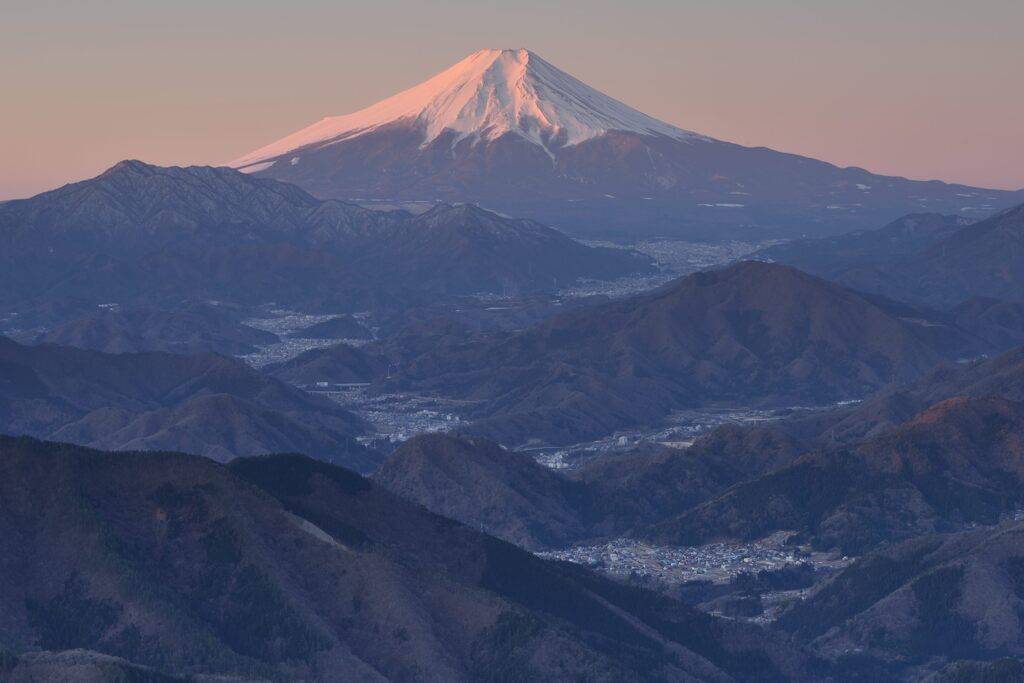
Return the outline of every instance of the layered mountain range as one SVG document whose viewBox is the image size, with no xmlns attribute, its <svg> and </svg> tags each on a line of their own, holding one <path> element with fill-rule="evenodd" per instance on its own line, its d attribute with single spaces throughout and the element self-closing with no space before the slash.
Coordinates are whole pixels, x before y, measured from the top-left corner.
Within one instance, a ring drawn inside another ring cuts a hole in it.
<svg viewBox="0 0 1024 683">
<path fill-rule="evenodd" d="M 719 496 L 676 517 L 657 523 L 646 536 L 661 543 L 686 545 L 703 543 L 722 537 L 757 539 L 777 530 L 796 530 L 821 548 L 841 547 L 844 553 L 861 553 L 883 542 L 949 530 L 965 523 L 993 525 L 1024 502 L 1020 494 L 1024 465 L 1024 404 L 997 397 L 976 398 L 956 397 L 931 406 L 890 432 L 864 441 L 851 448 L 822 446 L 787 466 L 738 485 Z"/>
<path fill-rule="evenodd" d="M 112 353 L 159 351 L 182 353 L 212 352 L 227 355 L 242 355 L 252 353 L 260 346 L 278 341 L 277 335 L 245 325 L 242 312 L 229 307 L 206 304 L 188 304 L 167 310 L 143 307 L 120 309 L 100 308 L 75 318 L 37 335 L 30 340 L 34 343 L 44 343 L 90 349 Z"/>
<path fill-rule="evenodd" d="M 18 310 L 56 300 L 167 306 L 190 300 L 218 299 L 246 304 L 274 302 L 339 311 L 409 305 L 451 296 L 555 290 L 581 277 L 602 279 L 650 270 L 649 260 L 625 249 L 590 248 L 536 222 L 506 218 L 469 205 L 440 205 L 417 217 L 405 212 L 379 212 L 336 201 L 321 201 L 291 185 L 250 176 L 223 167 L 162 168 L 128 160 L 93 178 L 27 199 L 0 204 L 0 299 L 7 310 Z"/>
<path fill-rule="evenodd" d="M 736 484 L 792 462 L 808 448 L 805 442 L 772 431 L 722 428 L 698 440 L 687 450 L 647 444 L 624 453 L 606 455 L 564 473 L 539 464 L 527 453 L 508 450 L 491 441 L 475 437 L 432 434 L 417 436 L 402 444 L 372 476 L 382 486 L 439 514 L 471 524 L 501 538 L 533 550 L 549 550 L 597 540 L 643 534 L 649 527 L 714 497 Z"/>
<path fill-rule="evenodd" d="M 1000 212 L 979 222 L 952 215 L 924 214 L 907 216 L 881 229 L 856 232 L 828 239 L 800 240 L 768 248 L 757 253 L 756 257 L 788 264 L 809 272 L 817 273 L 860 291 L 879 293 L 896 299 L 946 305 L 958 304 L 974 296 L 1012 302 L 1024 302 L 1024 208 L 1023 204 Z"/>
<path fill-rule="evenodd" d="M 181 450 L 224 461 L 238 456 L 297 451 L 364 471 L 372 471 L 380 457 L 361 446 L 354 438 L 371 430 L 361 419 L 328 400 L 311 395 L 258 372 L 240 361 L 214 354 L 183 355 L 159 352 L 111 354 L 57 345 L 23 346 L 0 336 L 0 433 L 23 434 L 110 449 Z"/>
<path fill-rule="evenodd" d="M 629 238 L 663 235 L 693 238 L 767 237 L 833 234 L 876 226 L 913 211 L 942 211 L 980 217 L 1024 200 L 1024 194 L 876 175 L 860 168 L 842 168 L 809 158 L 717 140 L 656 120 L 596 90 L 527 50 L 487 50 L 476 52 L 431 79 L 353 114 L 329 117 L 232 161 L 230 165 L 257 175 L 292 182 L 318 196 L 363 201 L 476 202 L 499 211 L 537 219 L 576 235 Z"/>
<path fill-rule="evenodd" d="M 814 421 L 818 428 L 858 412 L 862 421 L 876 420 L 868 436 L 838 439 L 827 430 L 815 436 L 801 417 L 755 426 L 723 426 L 683 450 L 650 444 L 625 453 L 607 454 L 570 471 L 550 470 L 526 456 L 475 438 L 421 436 L 403 445 L 375 475 L 380 483 L 424 505 L 535 549 L 601 542 L 609 538 L 634 537 L 654 547 L 745 541 L 755 546 L 772 531 L 796 532 L 788 541 L 860 556 L 848 567 L 804 585 L 770 628 L 788 633 L 838 669 L 836 680 L 933 681 L 1015 681 L 1020 673 L 1024 564 L 1019 516 L 1024 466 L 1023 352 L 1018 349 L 1001 356 L 933 374 L 905 391 L 909 416 L 900 419 L 877 408 L 892 401 L 891 391 L 854 408 L 835 411 Z M 774 580 L 765 572 L 738 577 L 732 586 L 695 583 L 682 586 L 684 594 L 732 593 L 757 605 Z"/>
<path fill-rule="evenodd" d="M 1024 348 L 1024 206 L 1018 193 L 885 177 L 792 155 L 723 142 L 658 121 L 595 90 L 526 50 L 483 50 L 424 83 L 352 115 L 329 118 L 222 167 L 163 168 L 126 160 L 95 178 L 0 206 L 0 324 L 17 338 L 0 337 L 0 433 L 0 463 L 0 681 L 244 683 L 262 681 L 902 681 L 1016 680 L 1024 650 Z M 583 237 L 800 238 L 728 264 L 746 245 L 642 244 L 660 263 L 629 249 L 576 241 L 558 229 Z M 712 569 L 707 581 L 678 582 L 658 557 L 683 549 Z M 621 542 L 624 556 L 578 565 L 542 559 L 552 550 L 571 558 Z M 642 275 L 565 297 L 569 283 Z M 638 288 L 668 279 L 662 268 L 691 274 L 637 294 Z M 736 568 L 704 562 L 733 553 Z"/>
<path fill-rule="evenodd" d="M 106 453 L 72 446 L 0 437 L 0 587 L 0 642 L 0 676 L 7 680 L 230 680 L 383 681 L 387 680 L 476 681 L 486 680 L 713 681 L 795 680 L 823 671 L 820 663 L 758 628 L 716 619 L 675 601 L 612 582 L 570 565 L 550 562 L 409 503 L 349 471 L 297 456 L 244 459 L 227 468 L 205 459 L 173 453 Z"/>
<path fill-rule="evenodd" d="M 799 440 L 785 433 L 785 428 L 721 428 L 684 450 L 653 446 L 593 460 L 567 473 L 554 472 L 526 456 L 485 441 L 430 435 L 415 438 L 398 449 L 375 475 L 380 484 L 435 511 L 482 528 L 525 547 L 542 550 L 626 536 L 643 539 L 660 546 L 695 546 L 724 540 L 755 541 L 778 531 L 798 532 L 797 538 L 823 549 L 838 548 L 844 553 L 860 554 L 883 543 L 963 528 L 965 524 L 995 525 L 1024 503 L 1021 493 L 1024 425 L 1024 404 L 1009 399 L 956 397 L 934 404 L 888 433 L 839 448 L 823 440 Z"/>
<path fill-rule="evenodd" d="M 887 390 L 853 407 L 839 408 L 810 418 L 799 416 L 755 426 L 726 425 L 710 432 L 685 449 L 648 443 L 623 453 L 603 455 L 564 473 L 544 467 L 523 453 L 505 450 L 491 441 L 469 437 L 424 435 L 401 445 L 374 476 L 381 484 L 439 513 L 473 524 L 526 547 L 544 549 L 627 535 L 670 545 L 694 545 L 724 538 L 757 539 L 779 530 L 796 531 L 820 547 L 839 546 L 857 554 L 882 542 L 962 528 L 965 523 L 994 524 L 1024 502 L 1019 492 L 1024 454 L 1024 350 L 1018 349 L 968 365 L 946 367 L 905 388 Z"/>
<path fill-rule="evenodd" d="M 745 262 L 680 279 L 650 294 L 570 311 L 520 331 L 473 343 L 456 340 L 452 346 L 437 346 L 405 364 L 385 387 L 425 390 L 482 401 L 474 429 L 510 445 L 532 438 L 568 444 L 604 435 L 624 426 L 655 423 L 674 409 L 718 403 L 771 406 L 818 404 L 861 397 L 889 383 L 915 380 L 946 360 L 993 350 L 992 345 L 973 331 L 949 321 L 925 319 L 919 310 L 868 297 L 788 267 L 758 262 Z"/>
<path fill-rule="evenodd" d="M 780 627 L 812 643 L 817 651 L 832 654 L 869 650 L 891 665 L 915 666 L 937 657 L 969 660 L 947 669 L 936 681 L 1018 680 L 1023 673 L 1020 666 L 1022 618 L 1024 598 L 1024 525 L 1017 521 L 1004 526 L 955 534 L 927 536 L 875 551 L 815 591 L 780 620 Z"/>
<path fill-rule="evenodd" d="M 904 216 L 880 228 L 853 231 L 832 237 L 796 239 L 762 249 L 755 253 L 754 257 L 793 266 L 801 270 L 831 279 L 840 278 L 847 272 L 918 254 L 976 221 L 961 216 L 932 213 L 916 213 Z"/>
</svg>

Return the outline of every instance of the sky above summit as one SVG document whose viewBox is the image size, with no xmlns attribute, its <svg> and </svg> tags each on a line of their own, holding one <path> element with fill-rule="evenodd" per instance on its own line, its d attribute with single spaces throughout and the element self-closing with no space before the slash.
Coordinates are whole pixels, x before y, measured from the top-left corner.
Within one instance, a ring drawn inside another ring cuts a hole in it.
<svg viewBox="0 0 1024 683">
<path fill-rule="evenodd" d="M 222 164 L 326 116 L 350 113 L 425 80 L 482 47 L 525 47 L 597 89 L 667 123 L 720 139 L 796 153 L 881 173 L 1013 189 L 1024 188 L 1024 52 L 1020 37 L 1024 8 L 1021 0 L 865 0 L 859 3 L 802 0 L 693 2 L 644 0 L 482 3 L 468 0 L 346 2 L 297 0 L 287 3 L 252 0 L 98 1 L 5 0 L 0 24 L 0 199 L 25 196 L 93 175 L 127 157 L 162 165 Z"/>
</svg>

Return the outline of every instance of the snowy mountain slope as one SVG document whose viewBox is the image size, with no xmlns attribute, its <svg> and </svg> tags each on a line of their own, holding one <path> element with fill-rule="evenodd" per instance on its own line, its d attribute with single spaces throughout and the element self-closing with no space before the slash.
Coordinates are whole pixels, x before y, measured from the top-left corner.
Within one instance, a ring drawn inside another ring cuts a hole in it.
<svg viewBox="0 0 1024 683">
<path fill-rule="evenodd" d="M 813 237 L 874 228 L 911 213 L 959 214 L 976 220 L 1023 201 L 1024 194 L 873 174 L 861 168 L 843 168 L 811 158 L 716 140 L 661 122 L 593 89 L 528 50 L 481 50 L 423 83 L 353 114 L 328 118 L 235 160 L 231 165 L 249 173 L 292 183 L 319 197 L 389 205 L 405 202 L 475 203 L 505 214 L 534 219 L 580 237 L 608 239 L 663 237 L 690 239 Z"/>
<path fill-rule="evenodd" d="M 311 146 L 317 147 L 357 137 L 396 122 L 407 122 L 423 131 L 423 145 L 430 144 L 448 130 L 456 132 L 453 144 L 469 137 L 491 141 L 509 133 L 514 133 L 548 150 L 557 147 L 577 144 L 612 131 L 665 136 L 680 140 L 700 136 L 654 119 L 592 88 L 525 49 L 509 50 L 485 49 L 472 54 L 433 78 L 353 114 L 326 118 L 306 128 L 233 161 L 229 165 L 244 170 Z"/>
</svg>

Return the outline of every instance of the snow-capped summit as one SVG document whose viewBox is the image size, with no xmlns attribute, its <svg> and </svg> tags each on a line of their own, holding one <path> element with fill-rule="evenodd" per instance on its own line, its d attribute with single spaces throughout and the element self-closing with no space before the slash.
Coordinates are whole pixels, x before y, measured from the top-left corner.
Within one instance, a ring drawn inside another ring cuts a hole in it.
<svg viewBox="0 0 1024 683">
<path fill-rule="evenodd" d="M 411 124 L 424 135 L 421 144 L 428 145 L 447 131 L 455 132 L 453 143 L 470 137 L 491 141 L 512 132 L 547 149 L 576 144 L 612 131 L 667 136 L 682 140 L 696 135 L 650 117 L 592 88 L 526 49 L 485 49 L 474 53 L 429 80 L 352 114 L 325 118 L 306 128 L 233 161 L 230 165 L 244 170 L 311 145 L 319 146 L 353 138 L 395 123 Z"/>
<path fill-rule="evenodd" d="M 506 214 L 532 218 L 582 237 L 603 238 L 675 236 L 691 239 L 741 238 L 748 241 L 875 228 L 909 212 L 934 211 L 980 217 L 1016 202 L 1024 195 L 886 177 L 764 148 L 750 148 L 706 137 L 666 124 L 592 88 L 526 49 L 478 51 L 424 82 L 355 113 L 327 118 L 230 163 L 248 173 L 293 183 L 315 196 L 392 206 L 406 202 L 476 203 Z M 660 83 L 672 83 L 672 73 L 656 74 Z"/>
</svg>

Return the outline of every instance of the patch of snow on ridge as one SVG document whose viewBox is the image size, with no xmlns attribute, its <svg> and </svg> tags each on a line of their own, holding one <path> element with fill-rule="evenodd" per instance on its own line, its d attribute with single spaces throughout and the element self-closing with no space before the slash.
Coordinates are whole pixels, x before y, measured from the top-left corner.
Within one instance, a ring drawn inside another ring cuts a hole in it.
<svg viewBox="0 0 1024 683">
<path fill-rule="evenodd" d="M 255 173 L 268 168 L 272 166 L 274 162 L 272 161 L 268 161 L 250 165 L 240 169 L 243 173 Z"/>
<path fill-rule="evenodd" d="M 392 123 L 405 122 L 423 130 L 423 145 L 427 145 L 447 131 L 454 131 L 457 141 L 470 137 L 491 141 L 512 132 L 550 151 L 552 147 L 574 145 L 614 130 L 647 135 L 664 135 L 678 140 L 707 139 L 648 116 L 594 89 L 552 65 L 528 50 L 501 50 L 489 49 L 476 52 L 431 79 L 353 114 L 326 118 L 306 128 L 229 163 L 238 169 L 276 159 L 301 148 L 313 145 L 321 146 L 357 137 Z"/>
</svg>

